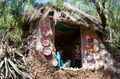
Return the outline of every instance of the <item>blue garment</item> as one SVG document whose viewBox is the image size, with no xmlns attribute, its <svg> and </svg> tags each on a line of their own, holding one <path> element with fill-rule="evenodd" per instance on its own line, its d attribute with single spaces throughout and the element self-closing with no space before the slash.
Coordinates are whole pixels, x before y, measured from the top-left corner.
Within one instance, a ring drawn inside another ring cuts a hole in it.
<svg viewBox="0 0 120 79">
<path fill-rule="evenodd" d="M 56 55 L 55 53 L 54 57 L 56 60 L 57 58 L 58 64 L 57 66 L 62 67 L 63 65 L 63 60 L 62 59 L 59 51 L 56 51 Z"/>
</svg>

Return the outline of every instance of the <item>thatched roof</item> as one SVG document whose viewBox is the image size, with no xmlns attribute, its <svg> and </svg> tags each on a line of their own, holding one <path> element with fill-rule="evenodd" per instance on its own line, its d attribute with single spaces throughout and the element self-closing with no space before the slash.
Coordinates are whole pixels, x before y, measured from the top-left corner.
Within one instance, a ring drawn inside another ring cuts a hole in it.
<svg viewBox="0 0 120 79">
<path fill-rule="evenodd" d="M 66 3 L 64 3 L 65 10 L 59 10 L 55 8 L 48 6 L 40 6 L 36 8 L 34 12 L 30 15 L 29 16 L 29 20 L 28 18 L 29 23 L 33 23 L 37 20 L 41 20 L 46 17 L 48 17 L 52 19 L 52 21 L 53 19 L 56 24 L 58 20 L 59 21 L 66 24 L 74 26 L 86 27 L 90 27 L 97 31 L 102 32 L 103 27 L 102 26 L 101 22 L 96 19 L 93 17 L 82 11 L 77 9 Z"/>
</svg>

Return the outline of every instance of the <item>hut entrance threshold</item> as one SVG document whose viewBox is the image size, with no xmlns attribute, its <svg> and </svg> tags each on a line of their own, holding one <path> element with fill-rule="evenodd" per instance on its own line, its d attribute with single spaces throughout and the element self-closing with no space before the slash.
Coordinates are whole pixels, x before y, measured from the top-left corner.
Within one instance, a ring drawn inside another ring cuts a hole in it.
<svg viewBox="0 0 120 79">
<path fill-rule="evenodd" d="M 80 28 L 75 29 L 67 28 L 60 30 L 62 29 L 58 29 L 57 25 L 55 28 L 55 45 L 57 49 L 58 51 L 59 49 L 60 54 L 64 64 L 63 67 L 67 67 L 80 68 L 82 67 L 82 60 L 81 47 L 81 43 L 80 32 Z"/>
</svg>

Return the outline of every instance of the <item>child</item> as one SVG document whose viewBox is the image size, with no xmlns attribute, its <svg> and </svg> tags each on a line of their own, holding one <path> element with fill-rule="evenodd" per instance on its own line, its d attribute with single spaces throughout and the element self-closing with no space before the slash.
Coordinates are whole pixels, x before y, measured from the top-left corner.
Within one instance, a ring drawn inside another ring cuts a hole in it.
<svg viewBox="0 0 120 79">
<path fill-rule="evenodd" d="M 59 67 L 63 67 L 63 61 L 61 57 L 60 51 L 57 49 L 55 53 L 54 52 L 53 57 L 57 60 L 58 64 L 57 66 Z"/>
</svg>

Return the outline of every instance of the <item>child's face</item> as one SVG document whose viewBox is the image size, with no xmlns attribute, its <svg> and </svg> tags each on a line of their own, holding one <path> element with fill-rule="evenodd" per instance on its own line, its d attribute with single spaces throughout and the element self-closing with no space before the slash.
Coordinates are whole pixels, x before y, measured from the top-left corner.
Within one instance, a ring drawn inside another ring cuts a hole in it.
<svg viewBox="0 0 120 79">
<path fill-rule="evenodd" d="M 76 45 L 76 48 L 79 48 L 79 45 Z"/>
<path fill-rule="evenodd" d="M 53 48 L 53 52 L 56 52 L 56 48 Z"/>
</svg>

